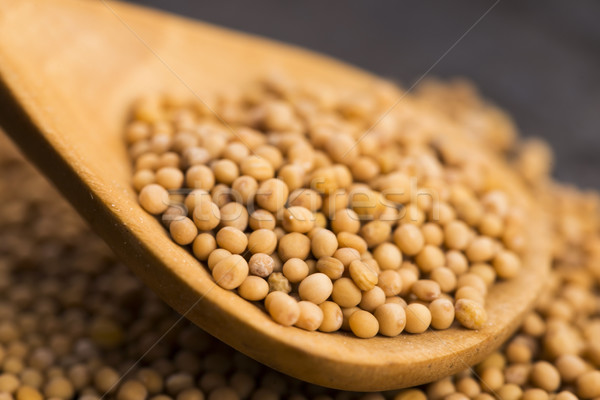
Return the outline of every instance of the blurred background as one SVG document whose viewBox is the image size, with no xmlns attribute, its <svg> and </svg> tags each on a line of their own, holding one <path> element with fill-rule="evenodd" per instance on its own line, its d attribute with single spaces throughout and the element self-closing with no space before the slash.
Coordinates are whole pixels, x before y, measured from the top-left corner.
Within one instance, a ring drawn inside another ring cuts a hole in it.
<svg viewBox="0 0 600 400">
<path fill-rule="evenodd" d="M 600 2 L 589 0 L 570 2 L 555 0 L 541 2 L 534 0 L 518 1 L 404 1 L 400 2 L 326 1 L 285 2 L 273 0 L 200 2 L 184 0 L 128 0 L 133 3 L 154 7 L 204 21 L 298 45 L 333 56 L 400 83 L 407 89 L 432 67 L 428 76 L 446 78 L 459 76 L 468 78 L 476 84 L 483 95 L 512 114 L 523 135 L 542 137 L 551 143 L 556 155 L 555 175 L 562 180 L 575 183 L 583 187 L 600 189 L 600 23 Z"/>
</svg>

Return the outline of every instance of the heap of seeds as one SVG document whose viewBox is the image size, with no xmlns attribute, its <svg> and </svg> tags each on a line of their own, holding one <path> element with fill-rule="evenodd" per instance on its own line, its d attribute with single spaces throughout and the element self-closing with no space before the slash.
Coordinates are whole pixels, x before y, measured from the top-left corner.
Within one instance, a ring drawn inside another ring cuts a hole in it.
<svg viewBox="0 0 600 400">
<path fill-rule="evenodd" d="M 554 264 L 548 289 L 534 312 L 528 316 L 520 329 L 502 349 L 474 368 L 427 385 L 398 391 L 365 394 L 331 390 L 302 382 L 269 369 L 220 343 L 177 315 L 141 284 L 88 229 L 56 193 L 14 151 L 4 137 L 0 136 L 0 306 L 0 400 L 72 399 L 165 400 L 278 400 L 346 400 L 422 400 L 503 399 L 543 400 L 600 399 L 600 199 L 597 195 L 554 184 L 547 175 L 549 152 L 540 142 L 527 143 L 515 152 L 514 166 L 532 184 L 541 205 L 554 219 Z M 471 114 L 483 118 L 477 125 L 463 118 L 465 128 L 476 126 L 473 132 L 487 143 L 496 142 L 496 124 L 483 117 L 482 105 L 476 97 L 473 104 L 464 101 L 452 118 Z M 439 100 L 443 94 L 464 97 L 466 88 L 462 86 L 436 86 L 434 91 L 419 94 L 419 99 L 427 103 Z M 512 146 L 508 145 L 497 149 L 502 152 Z"/>
<path fill-rule="evenodd" d="M 208 104 L 169 96 L 143 99 L 136 105 L 126 136 L 135 171 L 132 181 L 143 209 L 161 217 L 173 240 L 188 249 L 209 268 L 216 283 L 252 302 L 262 302 L 272 318 L 280 324 L 327 332 L 345 329 L 362 338 L 424 332 L 429 328 L 448 329 L 456 319 L 464 328 L 479 329 L 486 323 L 485 296 L 497 279 L 510 279 L 519 274 L 524 243 L 522 209 L 489 176 L 489 166 L 477 156 L 478 147 L 461 148 L 448 140 L 448 132 L 463 134 L 464 127 L 434 110 L 419 97 L 405 96 L 401 105 L 385 114 L 401 92 L 389 84 L 379 83 L 367 91 L 347 93 L 322 86 L 293 83 L 280 78 L 271 78 L 242 90 L 223 93 Z M 511 138 L 512 126 L 507 124 L 493 135 Z"/>
</svg>

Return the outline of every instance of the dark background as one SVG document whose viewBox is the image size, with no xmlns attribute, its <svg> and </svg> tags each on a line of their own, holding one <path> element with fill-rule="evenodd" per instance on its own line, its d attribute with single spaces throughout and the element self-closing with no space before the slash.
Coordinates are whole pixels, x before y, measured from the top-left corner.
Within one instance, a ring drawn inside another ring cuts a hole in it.
<svg viewBox="0 0 600 400">
<path fill-rule="evenodd" d="M 600 188 L 600 2 L 592 0 L 571 2 L 557 0 L 547 1 L 520 1 L 502 0 L 432 69 L 430 76 L 445 77 L 464 76 L 474 81 L 484 95 L 514 116 L 522 134 L 543 137 L 551 143 L 556 155 L 555 173 L 558 178 L 585 187 Z M 303 46 L 338 58 L 402 83 L 404 87 L 409 87 L 435 63 L 495 2 L 491 1 L 315 1 L 293 2 L 272 0 L 244 1 L 130 0 L 135 3 L 151 6 L 220 25 Z"/>
</svg>

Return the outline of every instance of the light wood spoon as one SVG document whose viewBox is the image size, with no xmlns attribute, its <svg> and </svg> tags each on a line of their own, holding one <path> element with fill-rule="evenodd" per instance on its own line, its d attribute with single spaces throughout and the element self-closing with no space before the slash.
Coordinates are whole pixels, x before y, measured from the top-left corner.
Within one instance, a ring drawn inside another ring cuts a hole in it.
<svg viewBox="0 0 600 400">
<path fill-rule="evenodd" d="M 549 264 L 547 230 L 539 211 L 511 174 L 490 154 L 485 155 L 495 166 L 500 181 L 529 207 L 530 231 L 523 272 L 517 279 L 494 286 L 488 297 L 489 324 L 478 332 L 456 328 L 417 335 L 403 334 L 398 337 L 362 340 L 343 333 L 329 334 L 279 326 L 256 306 L 215 285 L 210 275 L 187 251 L 173 243 L 159 223 L 139 207 L 131 182 L 131 169 L 123 138 L 123 128 L 133 99 L 168 88 L 192 89 L 201 96 L 225 85 L 242 84 L 276 67 L 294 78 L 308 78 L 354 88 L 367 88 L 377 78 L 355 68 L 305 50 L 162 13 L 116 2 L 69 0 L 0 0 L 0 123 L 31 160 L 48 176 L 128 266 L 167 303 L 205 330 L 244 353 L 280 371 L 320 385 L 347 390 L 368 391 L 398 388 L 424 383 L 457 372 L 483 359 L 513 333 L 540 293 Z"/>
</svg>

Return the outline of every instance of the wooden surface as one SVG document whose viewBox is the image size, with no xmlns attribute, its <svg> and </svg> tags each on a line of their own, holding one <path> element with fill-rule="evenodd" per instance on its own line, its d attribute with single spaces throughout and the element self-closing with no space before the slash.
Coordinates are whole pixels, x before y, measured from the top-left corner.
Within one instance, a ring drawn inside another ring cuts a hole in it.
<svg viewBox="0 0 600 400">
<path fill-rule="evenodd" d="M 490 323 L 478 332 L 457 329 L 414 335 L 404 334 L 394 339 L 378 337 L 364 341 L 345 334 L 323 334 L 279 326 L 257 308 L 234 294 L 216 286 L 208 273 L 187 251 L 173 243 L 158 222 L 140 208 L 130 183 L 131 171 L 122 135 L 129 105 L 142 94 L 173 86 L 185 91 L 189 87 L 201 95 L 227 84 L 242 84 L 274 67 L 284 70 L 292 77 L 309 76 L 316 80 L 343 84 L 350 87 L 368 87 L 374 77 L 362 71 L 306 51 L 143 9 L 111 2 L 110 9 L 101 2 L 23 0 L 18 2 L 0 0 L 0 123 L 43 173 L 47 175 L 136 274 L 175 309 L 218 338 L 254 358 L 278 370 L 314 383 L 335 388 L 362 391 L 392 389 L 426 382 L 462 370 L 480 360 L 511 334 L 540 291 L 549 263 L 545 226 L 538 210 L 525 195 L 519 200 L 531 206 L 530 247 L 526 255 L 524 272 L 518 279 L 495 286 L 488 297 Z M 521 190 L 508 173 L 497 164 L 498 177 L 513 193 Z M 492 163 L 497 163 L 490 154 L 481 154 Z"/>
</svg>

